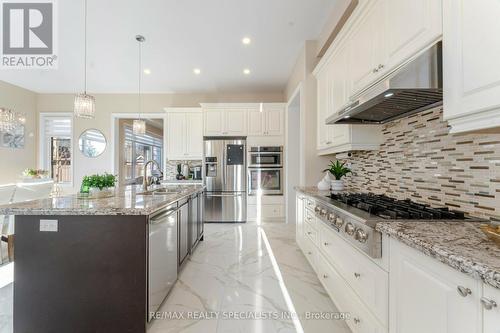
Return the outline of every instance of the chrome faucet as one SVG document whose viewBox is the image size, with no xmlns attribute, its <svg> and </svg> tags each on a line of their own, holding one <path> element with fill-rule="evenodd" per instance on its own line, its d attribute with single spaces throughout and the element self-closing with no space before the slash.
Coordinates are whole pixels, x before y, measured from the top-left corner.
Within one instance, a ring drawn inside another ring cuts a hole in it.
<svg viewBox="0 0 500 333">
<path fill-rule="evenodd" d="M 148 191 L 148 184 L 147 175 L 147 171 L 149 164 L 154 163 L 160 171 L 161 168 L 157 161 L 153 160 L 150 160 L 146 162 L 144 166 L 143 186 L 143 191 L 146 192 Z"/>
</svg>

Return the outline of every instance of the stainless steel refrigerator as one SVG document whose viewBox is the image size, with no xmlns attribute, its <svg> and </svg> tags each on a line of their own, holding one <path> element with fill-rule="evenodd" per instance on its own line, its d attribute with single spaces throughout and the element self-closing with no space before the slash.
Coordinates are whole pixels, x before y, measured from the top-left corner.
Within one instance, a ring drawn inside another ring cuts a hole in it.
<svg viewBox="0 0 500 333">
<path fill-rule="evenodd" d="M 204 196 L 204 222 L 246 222 L 247 214 L 246 210 L 247 200 L 246 167 L 246 138 L 239 137 L 229 138 L 222 138 L 204 137 L 204 155 L 203 178 L 206 188 Z"/>
</svg>

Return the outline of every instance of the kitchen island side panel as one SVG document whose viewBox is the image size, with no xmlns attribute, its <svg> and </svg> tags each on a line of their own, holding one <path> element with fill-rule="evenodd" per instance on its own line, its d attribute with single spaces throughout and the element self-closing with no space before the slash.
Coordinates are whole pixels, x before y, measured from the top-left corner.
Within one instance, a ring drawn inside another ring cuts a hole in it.
<svg viewBox="0 0 500 333">
<path fill-rule="evenodd" d="M 147 218 L 143 216 L 92 216 L 16 216 L 15 235 L 14 292 L 14 333 L 85 332 L 145 332 L 147 309 Z M 58 232 L 40 232 L 40 219 L 58 220 Z"/>
</svg>

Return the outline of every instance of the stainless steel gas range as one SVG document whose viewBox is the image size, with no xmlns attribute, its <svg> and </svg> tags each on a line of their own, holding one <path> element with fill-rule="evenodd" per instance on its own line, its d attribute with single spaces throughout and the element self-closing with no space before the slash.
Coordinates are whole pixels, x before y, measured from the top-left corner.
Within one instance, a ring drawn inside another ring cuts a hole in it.
<svg viewBox="0 0 500 333">
<path fill-rule="evenodd" d="M 371 257 L 376 258 L 382 257 L 382 235 L 375 228 L 376 223 L 387 219 L 410 220 L 462 220 L 466 218 L 463 213 L 443 208 L 435 208 L 408 200 L 396 200 L 383 195 L 352 193 L 343 193 L 326 196 L 313 196 L 308 198 L 307 206 L 314 209 L 316 217 L 331 227 L 345 240 Z"/>
</svg>

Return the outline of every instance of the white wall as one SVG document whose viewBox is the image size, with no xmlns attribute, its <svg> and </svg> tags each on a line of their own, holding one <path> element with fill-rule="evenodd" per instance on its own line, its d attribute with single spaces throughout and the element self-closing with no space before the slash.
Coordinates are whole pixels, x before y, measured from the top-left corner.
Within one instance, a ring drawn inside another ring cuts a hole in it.
<svg viewBox="0 0 500 333">
<path fill-rule="evenodd" d="M 198 107 L 201 102 L 213 103 L 218 102 L 284 102 L 283 93 L 252 93 L 250 94 L 147 94 L 142 97 L 142 112 L 164 114 L 164 107 Z M 78 138 L 83 131 L 89 128 L 96 128 L 104 134 L 109 142 L 112 134 L 112 114 L 123 113 L 138 113 L 138 98 L 136 94 L 97 94 L 96 99 L 96 116 L 94 120 L 74 119 L 74 144 L 77 143 Z M 83 176 L 92 173 L 112 172 L 111 168 L 113 156 L 112 151 L 109 146 L 101 156 L 91 159 L 83 156 L 74 145 L 74 191 L 78 191 Z M 73 106 L 73 94 L 39 94 L 37 100 L 37 112 L 72 112 Z"/>
<path fill-rule="evenodd" d="M 317 43 L 314 41 L 306 41 L 303 50 L 299 56 L 293 71 L 289 79 L 286 87 L 285 94 L 287 101 L 291 99 L 298 86 L 302 85 L 302 93 L 300 101 L 300 157 L 300 186 L 315 186 L 322 176 L 321 170 L 325 169 L 329 161 L 328 157 L 321 157 L 316 154 L 316 129 L 317 125 L 316 120 L 317 97 L 316 80 L 312 73 L 313 70 L 318 61 L 316 56 L 317 48 Z"/>
<path fill-rule="evenodd" d="M 0 81 L 0 107 L 10 108 L 14 111 L 20 112 L 26 114 L 25 134 L 25 147 L 22 149 L 0 148 L 0 185 L 19 181 L 22 172 L 27 168 L 36 168 L 36 137 L 37 131 L 36 94 L 28 90 Z"/>
</svg>

